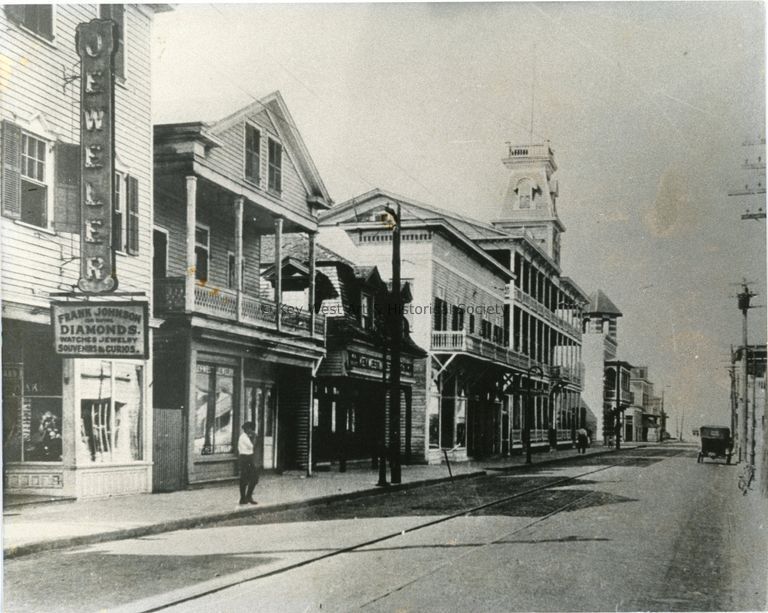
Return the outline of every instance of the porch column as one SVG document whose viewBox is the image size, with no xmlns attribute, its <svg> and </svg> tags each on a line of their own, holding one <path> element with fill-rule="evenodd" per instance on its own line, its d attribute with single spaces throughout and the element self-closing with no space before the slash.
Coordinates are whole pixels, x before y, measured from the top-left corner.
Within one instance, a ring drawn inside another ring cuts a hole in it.
<svg viewBox="0 0 768 613">
<path fill-rule="evenodd" d="M 197 176 L 186 176 L 186 264 L 185 287 L 185 312 L 189 313 L 194 311 L 196 274 L 196 254 L 195 250 L 196 236 L 196 208 Z"/>
<path fill-rule="evenodd" d="M 235 231 L 235 272 L 236 306 L 236 315 L 237 321 L 241 321 L 243 281 L 242 277 L 243 263 L 243 219 L 244 197 L 239 196 L 235 198 L 234 205 Z"/>
<path fill-rule="evenodd" d="M 282 287 L 282 268 L 281 264 L 282 256 L 281 254 L 282 240 L 283 218 L 276 218 L 274 224 L 275 231 L 274 236 L 275 279 L 274 290 L 274 299 L 276 311 L 276 325 L 277 331 L 281 331 L 281 309 Z"/>
<path fill-rule="evenodd" d="M 308 256 L 309 262 L 309 286 L 308 293 L 310 332 L 312 338 L 316 337 L 315 328 L 315 324 L 316 316 L 314 308 L 316 291 L 316 285 L 315 281 L 316 273 L 316 232 L 309 232 Z"/>
</svg>

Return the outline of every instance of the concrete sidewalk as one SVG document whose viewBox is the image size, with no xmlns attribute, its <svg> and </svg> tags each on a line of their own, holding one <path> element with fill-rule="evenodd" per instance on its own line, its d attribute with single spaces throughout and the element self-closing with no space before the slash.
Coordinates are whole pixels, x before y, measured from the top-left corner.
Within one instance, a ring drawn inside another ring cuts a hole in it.
<svg viewBox="0 0 768 613">
<path fill-rule="evenodd" d="M 239 496 L 237 482 L 232 482 L 176 492 L 134 495 L 101 499 L 42 504 L 11 505 L 7 500 L 3 515 L 3 551 L 6 559 L 40 551 L 135 537 L 204 525 L 242 515 L 250 515 L 324 503 L 336 499 L 368 495 L 398 488 L 417 487 L 450 479 L 448 465 L 402 466 L 402 484 L 385 488 L 377 487 L 378 473 L 368 467 L 351 466 L 344 474 L 337 471 L 317 472 L 310 478 L 299 472 L 262 475 L 254 495 L 259 505 L 237 505 Z M 524 454 L 481 462 L 451 463 L 450 468 L 455 479 L 476 477 L 491 471 L 513 468 L 526 469 Z M 533 454 L 533 467 L 577 456 L 575 449 Z M 587 450 L 587 455 L 599 455 L 613 452 L 609 447 L 594 447 Z"/>
</svg>

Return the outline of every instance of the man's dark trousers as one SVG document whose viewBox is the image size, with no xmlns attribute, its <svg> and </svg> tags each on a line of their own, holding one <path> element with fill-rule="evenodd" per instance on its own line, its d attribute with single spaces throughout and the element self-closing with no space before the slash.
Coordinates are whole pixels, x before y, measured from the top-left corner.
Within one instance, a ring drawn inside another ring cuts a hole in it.
<svg viewBox="0 0 768 613">
<path fill-rule="evenodd" d="M 258 480 L 258 475 L 256 467 L 254 466 L 253 455 L 239 455 L 239 469 L 240 477 L 239 481 L 240 493 L 240 502 L 244 503 L 252 500 L 253 491 Z"/>
</svg>

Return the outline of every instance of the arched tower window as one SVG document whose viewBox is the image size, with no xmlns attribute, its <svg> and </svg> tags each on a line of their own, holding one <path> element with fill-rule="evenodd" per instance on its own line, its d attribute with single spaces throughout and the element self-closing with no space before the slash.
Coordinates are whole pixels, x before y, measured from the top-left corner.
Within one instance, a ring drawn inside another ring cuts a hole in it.
<svg viewBox="0 0 768 613">
<path fill-rule="evenodd" d="M 533 196 L 533 184 L 531 180 L 527 178 L 523 178 L 518 183 L 516 188 L 518 199 L 518 209 L 530 209 Z"/>
</svg>

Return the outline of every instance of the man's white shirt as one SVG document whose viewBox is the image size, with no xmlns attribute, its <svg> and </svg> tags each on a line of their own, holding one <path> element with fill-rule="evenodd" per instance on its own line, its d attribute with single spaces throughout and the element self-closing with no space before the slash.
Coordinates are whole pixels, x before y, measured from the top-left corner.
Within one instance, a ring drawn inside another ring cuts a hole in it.
<svg viewBox="0 0 768 613">
<path fill-rule="evenodd" d="M 239 438 L 238 443 L 238 455 L 252 455 L 254 452 L 254 448 L 253 443 L 247 433 L 242 432 Z"/>
</svg>

